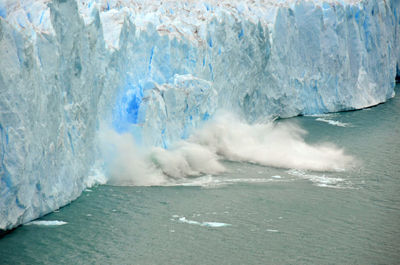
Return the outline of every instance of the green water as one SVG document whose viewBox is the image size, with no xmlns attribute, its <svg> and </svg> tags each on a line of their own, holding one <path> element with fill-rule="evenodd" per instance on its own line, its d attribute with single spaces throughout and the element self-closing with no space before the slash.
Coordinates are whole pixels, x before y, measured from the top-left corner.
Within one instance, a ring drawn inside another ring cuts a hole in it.
<svg viewBox="0 0 400 265">
<path fill-rule="evenodd" d="M 84 192 L 80 198 L 57 212 L 45 216 L 41 220 L 60 220 L 68 223 L 60 226 L 43 226 L 33 225 L 20 227 L 0 239 L 0 264 L 398 264 L 400 260 L 400 97 L 398 96 L 386 103 L 370 109 L 336 114 L 322 118 L 347 123 L 347 127 L 333 126 L 314 117 L 299 117 L 279 122 L 296 122 L 309 132 L 305 140 L 310 143 L 328 141 L 336 144 L 358 159 L 360 165 L 352 171 L 335 173 L 303 172 L 265 167 L 243 163 L 223 162 L 230 171 L 219 176 L 192 179 L 192 186 L 158 187 L 127 187 L 99 186 Z M 220 227 L 208 227 L 201 222 L 217 222 L 230 225 Z"/>
</svg>

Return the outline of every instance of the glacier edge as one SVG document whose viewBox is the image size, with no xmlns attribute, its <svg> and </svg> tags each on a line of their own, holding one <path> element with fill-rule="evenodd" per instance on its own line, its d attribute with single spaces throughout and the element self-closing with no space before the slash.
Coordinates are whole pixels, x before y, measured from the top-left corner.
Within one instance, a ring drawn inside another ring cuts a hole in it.
<svg viewBox="0 0 400 265">
<path fill-rule="evenodd" d="M 0 229 L 10 229 L 57 209 L 78 197 L 86 186 L 88 176 L 98 156 L 96 150 L 96 134 L 101 122 L 109 123 L 117 132 L 130 132 L 142 144 L 167 148 L 175 140 L 187 137 L 191 131 L 221 108 L 230 110 L 252 122 L 304 114 L 316 114 L 362 108 L 381 103 L 394 96 L 394 85 L 400 62 L 400 0 L 338 2 L 288 1 L 288 5 L 268 6 L 255 15 L 254 6 L 235 3 L 234 8 L 212 2 L 188 3 L 190 8 L 174 2 L 152 8 L 139 12 L 128 5 L 136 1 L 88 1 L 84 7 L 83 1 L 38 1 L 23 8 L 11 1 L 0 2 Z M 167 12 L 177 12 L 182 18 Z"/>
</svg>

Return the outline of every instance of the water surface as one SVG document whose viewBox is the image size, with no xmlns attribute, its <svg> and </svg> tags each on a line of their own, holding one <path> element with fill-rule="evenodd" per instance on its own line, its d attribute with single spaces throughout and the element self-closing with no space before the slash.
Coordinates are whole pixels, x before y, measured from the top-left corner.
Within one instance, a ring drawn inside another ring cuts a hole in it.
<svg viewBox="0 0 400 265">
<path fill-rule="evenodd" d="M 223 162 L 228 172 L 215 176 L 204 176 L 188 179 L 179 186 L 161 187 L 135 187 L 99 186 L 85 191 L 80 198 L 69 205 L 28 225 L 21 226 L 0 239 L 0 264 L 241 264 L 397 264 L 400 257 L 400 96 L 370 109 L 326 115 L 321 117 L 298 117 L 278 122 L 295 122 L 309 132 L 305 139 L 309 143 L 330 142 L 342 147 L 360 162 L 355 169 L 343 172 L 327 173 L 281 169 L 245 163 Z"/>
</svg>

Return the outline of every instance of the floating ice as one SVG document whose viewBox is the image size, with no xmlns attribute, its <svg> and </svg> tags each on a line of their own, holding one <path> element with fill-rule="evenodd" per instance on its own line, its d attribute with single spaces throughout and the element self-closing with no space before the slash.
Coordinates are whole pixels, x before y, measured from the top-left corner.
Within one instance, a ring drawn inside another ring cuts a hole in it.
<svg viewBox="0 0 400 265">
<path fill-rule="evenodd" d="M 315 120 L 327 123 L 334 126 L 345 127 L 351 126 L 350 125 L 349 123 L 345 123 L 338 121 L 322 118 L 318 118 Z"/>
<path fill-rule="evenodd" d="M 217 222 L 200 222 L 186 219 L 186 217 L 181 217 L 177 220 L 180 222 L 189 224 L 202 226 L 205 227 L 209 227 L 216 228 L 230 226 L 230 224 Z"/>
<path fill-rule="evenodd" d="M 30 225 L 47 226 L 59 226 L 67 224 L 67 222 L 63 221 L 54 220 L 50 221 L 40 220 L 38 221 L 32 221 L 28 223 L 24 224 L 26 225 Z"/>
<path fill-rule="evenodd" d="M 207 227 L 216 227 L 214 228 L 221 227 L 230 226 L 230 224 L 215 222 L 204 222 L 200 225 Z"/>
</svg>

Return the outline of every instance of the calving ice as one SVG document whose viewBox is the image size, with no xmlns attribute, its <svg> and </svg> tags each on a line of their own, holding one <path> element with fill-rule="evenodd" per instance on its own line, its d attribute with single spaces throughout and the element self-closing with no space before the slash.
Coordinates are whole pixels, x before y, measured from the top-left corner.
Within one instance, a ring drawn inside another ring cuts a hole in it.
<svg viewBox="0 0 400 265">
<path fill-rule="evenodd" d="M 189 138 L 176 141 L 168 148 L 156 147 L 140 147 L 130 133 L 124 133 L 120 134 L 110 129 L 100 129 L 99 143 L 101 147 L 104 160 L 103 171 L 108 177 L 109 183 L 113 185 L 139 185 L 143 186 L 154 185 L 189 185 L 205 183 L 219 184 L 206 176 L 206 180 L 197 178 L 188 182 L 185 177 L 192 176 L 213 175 L 226 172 L 226 168 L 220 163 L 221 159 L 229 161 L 244 162 L 280 168 L 292 168 L 319 171 L 333 171 L 340 172 L 353 167 L 356 163 L 354 158 L 344 153 L 344 151 L 331 144 L 322 143 L 311 145 L 305 142 L 304 137 L 306 132 L 294 124 L 287 124 L 283 123 L 277 124 L 271 123 L 250 125 L 229 113 L 218 112 L 212 119 L 193 132 Z M 230 182 L 225 179 L 224 183 Z"/>
<path fill-rule="evenodd" d="M 315 1 L 136 1 L 132 0 L 98 1 L 29 1 L 0 0 L 0 229 L 9 229 L 57 209 L 78 197 L 85 188 L 99 179 L 100 175 L 124 169 L 125 162 L 103 159 L 119 148 L 108 144 L 103 130 L 112 130 L 107 136 L 117 139 L 126 135 L 127 142 L 134 142 L 139 155 L 137 161 L 145 164 L 150 176 L 155 172 L 177 178 L 188 173 L 209 173 L 194 163 L 191 155 L 193 150 L 213 162 L 215 171 L 224 169 L 217 163 L 220 157 L 275 166 L 298 167 L 294 161 L 276 160 L 274 156 L 251 157 L 252 150 L 236 154 L 228 145 L 217 150 L 210 148 L 211 132 L 218 132 L 218 126 L 204 125 L 215 120 L 216 113 L 222 110 L 238 116 L 240 132 L 246 131 L 248 124 L 266 123 L 277 117 L 315 114 L 363 108 L 383 102 L 394 96 L 394 85 L 400 62 L 400 2 L 379 0 Z M 296 128 L 294 133 L 288 132 L 290 139 L 304 144 L 303 152 L 315 154 L 326 153 L 326 161 L 312 162 L 313 170 L 335 170 L 352 160 L 335 147 L 310 146 L 302 142 L 301 134 Z M 255 135 L 252 139 L 268 146 L 263 139 Z M 196 129 L 204 126 L 209 128 L 205 133 Z M 180 140 L 183 147 L 175 147 Z"/>
</svg>

